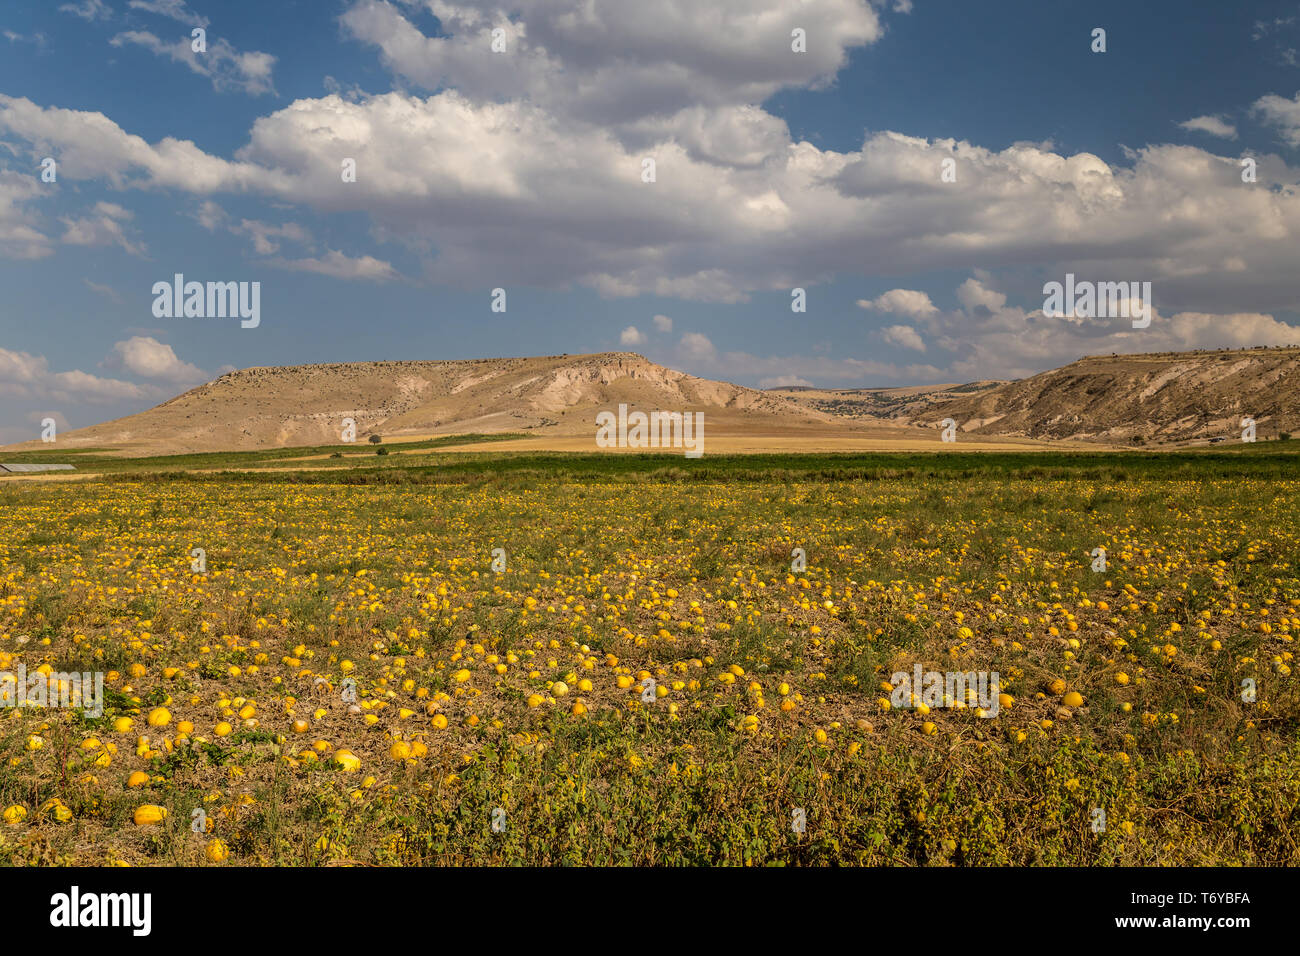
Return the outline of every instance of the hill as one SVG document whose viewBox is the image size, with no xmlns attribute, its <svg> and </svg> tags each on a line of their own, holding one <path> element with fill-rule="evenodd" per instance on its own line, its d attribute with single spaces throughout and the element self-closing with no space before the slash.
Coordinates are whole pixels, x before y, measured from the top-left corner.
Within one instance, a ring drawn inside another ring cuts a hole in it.
<svg viewBox="0 0 1300 956">
<path fill-rule="evenodd" d="M 1103 443 L 1107 445 L 1204 444 L 1214 439 L 1240 440 L 1242 417 L 1255 418 L 1257 439 L 1275 438 L 1281 433 L 1300 433 L 1300 348 L 1274 348 L 1089 356 L 1060 368 L 1011 382 L 980 381 L 967 384 L 868 389 L 783 388 L 769 391 L 810 409 L 848 420 L 936 430 L 947 417 L 957 422 L 961 433 L 971 437 Z"/>
<path fill-rule="evenodd" d="M 338 443 L 345 418 L 354 420 L 358 443 L 374 432 L 386 438 L 409 439 L 460 433 L 530 432 L 593 441 L 596 413 L 623 403 L 642 410 L 705 411 L 711 433 L 808 429 L 843 432 L 831 416 L 754 389 L 696 377 L 664 367 L 633 353 L 616 352 L 585 355 L 442 361 L 389 361 L 250 368 L 231 372 L 144 412 L 59 435 L 58 444 L 69 449 L 103 447 L 135 455 L 189 453 Z M 14 448 L 41 448 L 39 441 Z"/>
<path fill-rule="evenodd" d="M 1261 348 L 1237 350 L 1098 356 L 1088 356 L 1067 366 L 966 396 L 947 398 L 899 420 L 921 427 L 937 427 L 944 418 L 954 418 L 963 432 L 979 435 L 1017 436 L 1053 440 L 1085 440 L 1114 444 L 1203 443 L 1215 438 L 1240 441 L 1242 417 L 1255 418 L 1257 439 L 1274 438 L 1281 433 L 1300 432 L 1300 348 Z"/>
</svg>

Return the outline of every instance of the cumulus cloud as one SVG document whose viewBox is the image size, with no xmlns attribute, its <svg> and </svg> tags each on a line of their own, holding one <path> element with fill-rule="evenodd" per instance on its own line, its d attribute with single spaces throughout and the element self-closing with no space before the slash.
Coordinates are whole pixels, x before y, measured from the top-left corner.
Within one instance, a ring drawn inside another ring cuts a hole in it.
<svg viewBox="0 0 1300 956">
<path fill-rule="evenodd" d="M 986 286 L 983 282 L 976 278 L 969 278 L 962 283 L 956 291 L 957 297 L 968 312 L 975 313 L 982 309 L 990 313 L 995 313 L 1001 310 L 1007 301 L 1007 296 Z"/>
<path fill-rule="evenodd" d="M 99 377 L 79 370 L 52 372 L 44 356 L 0 348 L 0 394 L 15 398 L 34 399 L 47 399 L 64 402 L 104 403 L 126 399 L 135 400 L 156 399 L 165 396 L 164 391 L 155 386 L 143 386 L 121 380 Z"/>
<path fill-rule="evenodd" d="M 1261 157 L 1259 189 L 1242 188 L 1237 160 L 1189 147 L 1149 147 L 1132 154 L 1133 167 L 1111 167 L 1088 153 L 1067 157 L 1035 146 L 1015 146 L 998 153 L 948 141 L 932 142 L 886 133 L 872 135 L 858 152 L 840 154 L 793 142 L 756 172 L 693 160 L 678 143 L 659 145 L 657 183 L 640 182 L 640 159 L 605 129 L 566 126 L 526 104 L 474 104 L 451 91 L 424 99 L 394 93 L 349 103 L 337 97 L 301 101 L 257 121 L 236 162 L 186 155 L 190 189 L 207 180 L 223 189 L 252 188 L 323 211 L 361 211 L 388 235 L 440 252 L 428 269 L 433 282 L 480 284 L 505 271 L 537 286 L 575 281 L 611 296 L 650 294 L 737 303 L 753 292 L 805 285 L 811 276 L 1052 263 L 1123 262 L 1165 281 L 1164 295 L 1194 307 L 1206 293 L 1252 309 L 1286 308 L 1296 300 L 1288 237 L 1300 228 L 1300 193 L 1266 185 L 1294 181 L 1298 175 L 1275 158 Z M 160 153 L 180 154 L 186 145 L 165 142 L 138 159 L 152 178 L 179 178 Z M 362 174 L 348 191 L 336 187 L 338 155 L 356 156 Z M 943 190 L 938 180 L 939 159 L 956 156 L 962 190 Z M 1245 260 L 1248 270 L 1225 270 L 1230 259 Z"/>
<path fill-rule="evenodd" d="M 660 314 L 656 314 L 652 319 L 652 323 L 657 331 L 665 333 L 671 333 L 673 329 L 673 321 L 670 317 Z"/>
<path fill-rule="evenodd" d="M 102 364 L 105 368 L 125 370 L 142 377 L 176 383 L 196 384 L 207 380 L 207 374 L 197 367 L 180 359 L 171 346 L 147 336 L 134 336 L 129 339 L 115 343 L 111 352 Z"/>
<path fill-rule="evenodd" d="M 598 123 L 630 123 L 649 116 L 667 116 L 688 108 L 759 104 L 781 89 L 815 87 L 828 83 L 846 62 L 851 49 L 875 42 L 883 33 L 877 13 L 859 0 L 713 0 L 709 3 L 645 4 L 636 0 L 523 0 L 476 2 L 432 0 L 427 5 L 440 22 L 440 36 L 424 35 L 394 4 L 378 0 L 358 0 L 341 17 L 343 28 L 358 40 L 377 47 L 384 65 L 404 80 L 430 91 L 452 86 L 473 100 L 529 99 L 551 112 Z M 791 30 L 802 27 L 809 38 L 806 53 L 791 55 Z M 504 30 L 508 56 L 490 52 L 492 30 Z"/>
<path fill-rule="evenodd" d="M 900 347 L 923 352 L 927 350 L 924 341 L 913 327 L 905 325 L 891 325 L 880 330 L 881 337 L 888 343 Z"/>
<path fill-rule="evenodd" d="M 233 162 L 204 153 L 192 142 L 167 137 L 152 146 L 139 136 L 129 134 L 102 113 L 39 106 L 26 99 L 0 95 L 0 130 L 7 130 L 33 144 L 58 148 L 60 181 L 104 180 L 115 189 L 136 185 L 173 188 L 196 194 L 245 190 L 257 183 L 265 183 L 268 174 L 277 181 L 277 174 L 248 163 Z"/>
<path fill-rule="evenodd" d="M 620 344 L 626 346 L 642 346 L 646 344 L 648 340 L 645 335 L 634 326 L 629 326 L 620 333 Z"/>
<path fill-rule="evenodd" d="M 1238 134 L 1235 125 L 1229 122 L 1223 116 L 1203 115 L 1185 121 L 1178 124 L 1179 127 L 1190 131 L 1200 131 L 1212 136 L 1226 139 L 1235 140 Z"/>
<path fill-rule="evenodd" d="M 924 315 L 933 313 L 938 311 L 932 302 L 928 294 L 922 291 L 902 289 L 889 290 L 874 300 L 858 300 L 856 304 L 862 308 L 908 315 Z"/>
<path fill-rule="evenodd" d="M 791 138 L 786 122 L 753 105 L 725 106 L 689 107 L 667 116 L 657 116 L 619 125 L 619 139 L 631 149 L 644 149 L 669 141 L 681 145 L 693 161 L 738 168 L 756 168 L 785 149 Z"/>
<path fill-rule="evenodd" d="M 688 362 L 708 364 L 716 360 L 717 356 L 717 351 L 711 340 L 703 334 L 691 332 L 682 336 L 679 345 L 679 351 Z"/>
</svg>

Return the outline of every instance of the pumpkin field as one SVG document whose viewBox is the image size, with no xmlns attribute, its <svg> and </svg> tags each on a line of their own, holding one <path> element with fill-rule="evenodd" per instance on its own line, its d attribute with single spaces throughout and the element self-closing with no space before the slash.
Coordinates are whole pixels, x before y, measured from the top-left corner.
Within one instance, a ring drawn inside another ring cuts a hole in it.
<svg viewBox="0 0 1300 956">
<path fill-rule="evenodd" d="M 1221 455 L 1193 465 L 1161 456 L 868 456 L 708 459 L 696 464 L 659 456 L 506 458 L 489 454 L 408 466 L 294 473 L 124 473 L 87 481 L 0 482 L 0 679 L 21 702 L 0 711 L 0 864 L 243 866 L 523 864 L 748 865 L 1296 865 L 1300 771 L 1294 643 L 1300 628 L 1300 477 L 1278 456 Z M 997 701 L 899 699 L 896 676 L 915 669 L 997 674 Z M 60 706 L 59 682 L 71 673 L 103 675 L 100 707 Z M 31 686 L 44 681 L 49 704 L 33 704 Z"/>
</svg>

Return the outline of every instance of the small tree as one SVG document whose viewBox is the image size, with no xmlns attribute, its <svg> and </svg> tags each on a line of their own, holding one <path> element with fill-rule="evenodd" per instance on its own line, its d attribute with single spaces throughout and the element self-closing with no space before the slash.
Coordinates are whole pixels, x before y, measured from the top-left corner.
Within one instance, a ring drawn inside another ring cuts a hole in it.
<svg viewBox="0 0 1300 956">
<path fill-rule="evenodd" d="M 377 434 L 371 434 L 368 439 L 369 442 L 373 444 L 378 444 L 382 442 L 381 436 Z"/>
</svg>

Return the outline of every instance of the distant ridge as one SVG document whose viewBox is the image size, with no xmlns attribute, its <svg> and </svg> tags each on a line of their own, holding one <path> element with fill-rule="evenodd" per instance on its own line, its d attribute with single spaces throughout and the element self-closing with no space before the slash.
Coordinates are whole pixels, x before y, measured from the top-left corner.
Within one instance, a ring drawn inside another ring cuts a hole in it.
<svg viewBox="0 0 1300 956">
<path fill-rule="evenodd" d="M 1012 382 L 979 382 L 964 386 L 942 385 L 929 388 L 826 390 L 800 395 L 787 388 L 773 391 L 821 411 L 866 420 L 937 429 L 945 418 L 955 419 L 962 434 L 1144 446 L 1150 443 L 1203 443 L 1213 438 L 1240 439 L 1243 416 L 1255 419 L 1257 440 L 1300 431 L 1300 347 L 1262 348 L 1088 356 L 1060 368 Z"/>
</svg>

